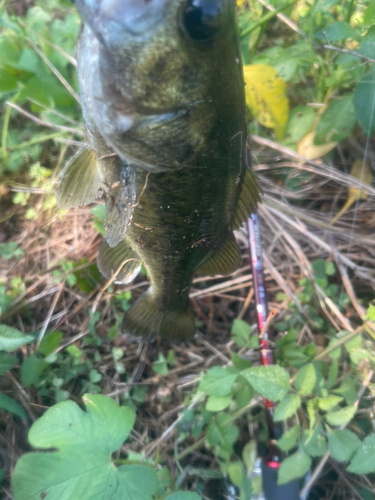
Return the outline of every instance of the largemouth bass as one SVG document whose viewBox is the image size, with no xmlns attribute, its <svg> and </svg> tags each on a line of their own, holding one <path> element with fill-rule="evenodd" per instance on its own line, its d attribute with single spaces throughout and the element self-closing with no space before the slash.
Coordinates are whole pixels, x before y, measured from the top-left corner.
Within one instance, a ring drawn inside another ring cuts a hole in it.
<svg viewBox="0 0 375 500">
<path fill-rule="evenodd" d="M 150 278 L 151 286 L 124 315 L 121 331 L 134 337 L 151 339 L 158 336 L 171 340 L 186 340 L 195 333 L 195 323 L 189 292 L 194 274 L 230 274 L 240 265 L 240 255 L 232 231 L 240 226 L 254 209 L 259 197 L 259 186 L 249 166 L 249 157 L 246 147 L 247 134 L 244 86 L 233 0 L 75 0 L 84 24 L 78 47 L 78 74 L 88 145 L 65 168 L 58 195 L 58 204 L 63 207 L 90 203 L 100 196 L 103 190 L 107 193 L 105 231 L 105 239 L 99 251 L 98 266 L 108 279 L 116 273 L 116 282 L 128 283 L 134 278 L 143 262 Z"/>
</svg>

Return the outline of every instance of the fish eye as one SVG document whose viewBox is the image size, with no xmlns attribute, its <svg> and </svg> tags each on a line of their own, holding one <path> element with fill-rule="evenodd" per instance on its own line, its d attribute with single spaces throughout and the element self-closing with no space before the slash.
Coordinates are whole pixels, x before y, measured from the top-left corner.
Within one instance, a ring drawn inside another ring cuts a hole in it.
<svg viewBox="0 0 375 500">
<path fill-rule="evenodd" d="M 220 24 L 222 7 L 223 2 L 219 0 L 189 0 L 183 9 L 182 18 L 183 25 L 190 38 L 198 42 L 204 42 L 212 38 L 220 28 Z"/>
</svg>

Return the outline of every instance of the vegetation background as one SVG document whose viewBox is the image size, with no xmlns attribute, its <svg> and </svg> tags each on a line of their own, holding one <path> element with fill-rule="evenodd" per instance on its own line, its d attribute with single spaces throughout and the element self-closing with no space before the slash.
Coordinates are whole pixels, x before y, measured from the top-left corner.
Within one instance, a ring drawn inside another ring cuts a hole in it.
<svg viewBox="0 0 375 500">
<path fill-rule="evenodd" d="M 74 58 L 81 20 L 69 0 L 9 0 L 0 2 L 0 103 L 2 110 L 0 165 L 0 427 L 1 490 L 4 497 L 22 500 L 47 497 L 91 499 L 94 490 L 102 499 L 113 486 L 112 498 L 192 500 L 202 498 L 257 498 L 261 481 L 253 465 L 268 441 L 261 395 L 277 402 L 276 419 L 283 422 L 285 434 L 277 444 L 289 454 L 280 471 L 280 483 L 312 473 L 302 491 L 310 490 L 310 499 L 374 499 L 375 458 L 374 381 L 375 348 L 374 194 L 375 66 L 375 4 L 369 0 L 272 0 L 246 0 L 237 2 L 254 166 L 264 191 L 260 212 L 270 309 L 278 310 L 272 323 L 278 367 L 258 367 L 258 343 L 246 230 L 235 233 L 243 252 L 243 266 L 229 277 L 195 279 L 193 294 L 198 334 L 189 344 L 129 344 L 118 336 L 118 325 L 122 315 L 148 284 L 145 272 L 128 287 L 118 287 L 102 279 L 95 262 L 103 231 L 104 205 L 100 204 L 62 212 L 55 208 L 55 194 L 59 174 L 66 160 L 84 143 Z M 56 453 L 29 453 L 34 449 L 59 449 Z"/>
</svg>

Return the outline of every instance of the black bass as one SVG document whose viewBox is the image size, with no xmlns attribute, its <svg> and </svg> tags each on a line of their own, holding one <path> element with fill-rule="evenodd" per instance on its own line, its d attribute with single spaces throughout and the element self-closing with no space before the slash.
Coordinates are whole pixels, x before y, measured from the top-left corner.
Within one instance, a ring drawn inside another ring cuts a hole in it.
<svg viewBox="0 0 375 500">
<path fill-rule="evenodd" d="M 134 278 L 143 261 L 152 285 L 125 314 L 121 330 L 130 336 L 150 339 L 158 336 L 171 340 L 186 340 L 195 333 L 195 324 L 189 292 L 194 274 L 230 274 L 240 265 L 240 254 L 231 231 L 240 226 L 254 209 L 259 197 L 259 188 L 248 162 L 245 95 L 237 32 L 234 0 L 75 0 L 84 23 L 78 50 L 78 73 L 88 145 L 65 168 L 58 196 L 59 206 L 66 207 L 90 203 L 100 196 L 103 190 L 107 193 L 105 231 L 105 239 L 99 251 L 98 266 L 108 279 L 116 273 L 116 282 L 128 283 Z"/>
</svg>

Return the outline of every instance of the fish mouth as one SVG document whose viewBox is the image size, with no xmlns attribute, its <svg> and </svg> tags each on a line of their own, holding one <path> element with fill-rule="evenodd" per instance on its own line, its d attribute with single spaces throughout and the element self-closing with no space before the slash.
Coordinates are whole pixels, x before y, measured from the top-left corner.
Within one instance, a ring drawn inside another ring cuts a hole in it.
<svg viewBox="0 0 375 500">
<path fill-rule="evenodd" d="M 107 47 L 113 45 L 117 41 L 123 41 L 124 31 L 133 36 L 147 38 L 153 31 L 164 19 L 166 10 L 171 2 L 171 0 L 76 0 L 75 3 L 80 14 L 85 23 L 89 24 L 95 33 Z"/>
</svg>

